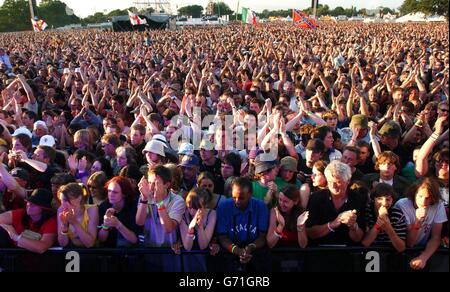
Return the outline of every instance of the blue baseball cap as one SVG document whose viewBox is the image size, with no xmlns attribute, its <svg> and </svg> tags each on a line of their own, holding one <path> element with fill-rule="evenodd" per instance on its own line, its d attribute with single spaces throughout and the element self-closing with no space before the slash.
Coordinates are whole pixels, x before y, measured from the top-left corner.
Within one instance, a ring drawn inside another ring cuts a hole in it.
<svg viewBox="0 0 450 292">
<path fill-rule="evenodd" d="M 182 160 L 180 164 L 178 165 L 181 167 L 186 167 L 190 168 L 199 166 L 200 162 L 198 157 L 195 155 L 185 155 Z"/>
</svg>

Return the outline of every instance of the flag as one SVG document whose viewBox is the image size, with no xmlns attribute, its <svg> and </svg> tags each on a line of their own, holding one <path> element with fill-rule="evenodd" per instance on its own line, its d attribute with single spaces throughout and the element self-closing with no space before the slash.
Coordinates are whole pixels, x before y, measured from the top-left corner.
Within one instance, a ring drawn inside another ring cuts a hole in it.
<svg viewBox="0 0 450 292">
<path fill-rule="evenodd" d="M 36 32 L 40 31 L 44 31 L 48 26 L 44 20 L 39 20 L 31 19 L 32 24 L 33 28 L 34 31 Z"/>
<path fill-rule="evenodd" d="M 139 25 L 145 25 L 147 24 L 147 20 L 141 18 L 137 15 L 128 10 L 128 12 L 131 24 L 134 26 Z"/>
<path fill-rule="evenodd" d="M 314 19 L 312 18 L 311 18 L 303 12 L 297 9 L 293 9 L 293 22 L 300 27 L 310 29 L 316 29 L 317 27 L 317 25 Z"/>
<path fill-rule="evenodd" d="M 248 24 L 251 24 L 256 25 L 257 21 L 256 14 L 255 12 L 247 8 L 242 8 L 242 21 Z"/>
</svg>

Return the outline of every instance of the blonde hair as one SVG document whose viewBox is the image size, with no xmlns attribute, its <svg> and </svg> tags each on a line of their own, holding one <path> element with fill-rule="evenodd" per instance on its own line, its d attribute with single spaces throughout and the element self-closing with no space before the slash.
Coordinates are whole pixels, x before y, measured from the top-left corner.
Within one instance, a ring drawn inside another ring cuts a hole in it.
<svg viewBox="0 0 450 292">
<path fill-rule="evenodd" d="M 80 205 L 82 207 L 87 204 L 89 195 L 87 190 L 85 186 L 83 184 L 79 183 L 70 183 L 68 184 L 60 187 L 58 191 L 58 198 L 63 199 L 66 201 L 70 201 L 72 199 L 76 199 L 80 197 L 82 197 L 82 199 Z"/>
<path fill-rule="evenodd" d="M 82 142 L 89 148 L 93 147 L 92 146 L 91 136 L 90 131 L 85 129 L 80 129 L 82 130 L 78 130 L 74 135 L 74 142 L 75 140 L 79 140 Z"/>
</svg>

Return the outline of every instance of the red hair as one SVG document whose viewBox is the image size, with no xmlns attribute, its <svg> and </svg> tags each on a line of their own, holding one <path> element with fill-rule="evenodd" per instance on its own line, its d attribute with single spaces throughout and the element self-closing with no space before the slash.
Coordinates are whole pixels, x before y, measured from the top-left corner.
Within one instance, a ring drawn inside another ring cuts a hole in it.
<svg viewBox="0 0 450 292">
<path fill-rule="evenodd" d="M 122 176 L 116 176 L 111 179 L 105 184 L 105 186 L 106 190 L 111 183 L 115 183 L 119 185 L 126 202 L 131 203 L 135 196 L 135 192 L 129 179 L 129 178 Z"/>
</svg>

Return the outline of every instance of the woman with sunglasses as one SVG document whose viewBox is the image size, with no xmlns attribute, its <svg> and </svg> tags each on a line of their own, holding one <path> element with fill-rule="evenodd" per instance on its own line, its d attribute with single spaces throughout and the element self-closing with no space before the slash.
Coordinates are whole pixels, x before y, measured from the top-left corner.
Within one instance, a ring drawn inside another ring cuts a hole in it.
<svg viewBox="0 0 450 292">
<path fill-rule="evenodd" d="M 106 183 L 108 179 L 105 173 L 101 171 L 96 171 L 98 172 L 95 172 L 88 178 L 87 183 L 87 187 L 89 194 L 89 204 L 94 204 L 98 206 L 99 206 L 104 202 L 106 201 L 107 197 L 107 192 L 105 188 Z"/>
</svg>

